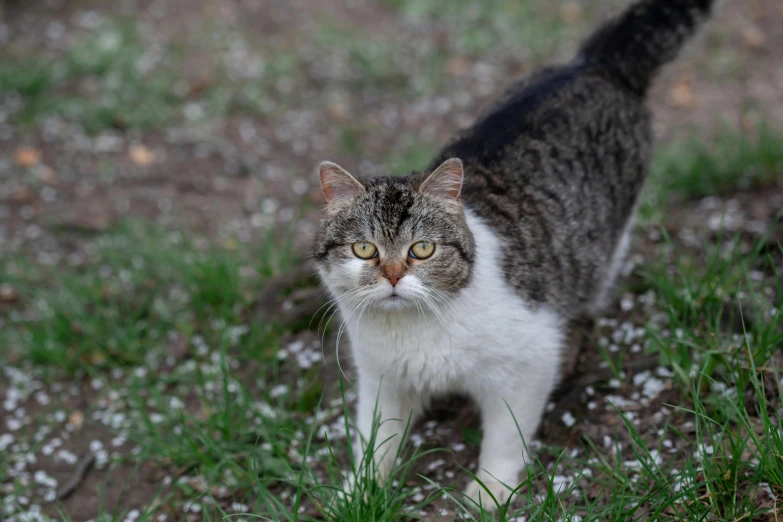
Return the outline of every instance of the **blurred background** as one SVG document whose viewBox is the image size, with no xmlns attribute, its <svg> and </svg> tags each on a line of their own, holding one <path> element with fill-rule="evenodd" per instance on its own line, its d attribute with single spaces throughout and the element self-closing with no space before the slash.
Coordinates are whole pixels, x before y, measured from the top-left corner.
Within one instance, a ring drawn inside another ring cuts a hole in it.
<svg viewBox="0 0 783 522">
<path fill-rule="evenodd" d="M 479 109 L 514 79 L 542 62 L 568 60 L 588 30 L 626 2 L 497 0 L 487 2 L 420 0 L 277 2 L 242 0 L 208 1 L 183 0 L 95 2 L 86 1 L 3 0 L 0 133 L 4 247 L 13 250 L 31 238 L 44 247 L 51 227 L 103 230 L 125 217 L 138 217 L 243 241 L 258 237 L 271 223 L 292 223 L 306 200 L 314 211 L 320 202 L 313 166 L 325 157 L 344 165 L 349 171 L 402 173 L 422 166 L 453 131 L 469 124 Z M 696 134 L 704 141 L 728 128 L 740 134 L 753 132 L 761 123 L 783 121 L 783 71 L 778 50 L 783 42 L 779 2 L 756 0 L 745 5 L 728 5 L 676 65 L 668 68 L 652 97 L 662 145 Z M 312 219 L 299 222 L 303 240 L 312 229 Z"/>
<path fill-rule="evenodd" d="M 136 509 L 136 519 L 201 520 L 208 513 L 285 513 L 292 494 L 282 476 L 298 466 L 308 427 L 317 419 L 338 439 L 342 415 L 315 414 L 322 393 L 340 374 L 328 341 L 324 366 L 319 335 L 310 321 L 324 299 L 298 261 L 307 253 L 322 202 L 314 166 L 325 158 L 361 174 L 402 173 L 424 167 L 437 149 L 514 79 L 544 63 L 568 61 L 589 29 L 628 3 L 620 0 L 287 0 L 0 0 L 0 372 L 0 519 L 22 520 L 20 513 L 41 512 L 71 520 L 122 520 Z M 723 229 L 752 243 L 772 228 L 771 245 L 783 237 L 779 224 L 783 202 L 783 4 L 778 0 L 730 1 L 657 83 L 651 97 L 658 143 L 653 177 L 646 193 L 635 263 L 654 257 L 663 232 L 701 261 L 699 250 Z M 630 301 L 655 286 L 629 268 Z M 575 438 L 558 419 L 543 430 L 562 445 Z M 476 429 L 460 432 L 474 454 Z M 305 516 L 321 517 L 317 503 L 309 502 Z M 661 274 L 672 259 L 670 244 L 661 261 Z M 455 442 L 432 431 L 423 438 Z M 639 328 L 653 313 L 635 317 Z M 619 300 L 617 310 L 633 315 Z"/>
</svg>

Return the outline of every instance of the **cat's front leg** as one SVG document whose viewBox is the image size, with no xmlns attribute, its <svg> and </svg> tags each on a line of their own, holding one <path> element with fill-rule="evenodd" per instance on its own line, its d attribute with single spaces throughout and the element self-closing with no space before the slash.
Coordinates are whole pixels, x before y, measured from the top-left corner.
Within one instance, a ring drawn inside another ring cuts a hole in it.
<svg viewBox="0 0 783 522">
<path fill-rule="evenodd" d="M 520 483 L 520 474 L 527 465 L 527 447 L 532 441 L 544 410 L 547 399 L 555 385 L 558 365 L 557 357 L 543 356 L 519 373 L 513 380 L 494 383 L 476 398 L 481 409 L 483 434 L 477 477 L 487 489 L 472 480 L 465 493 L 489 512 L 496 508 L 494 498 L 501 507 Z"/>
<path fill-rule="evenodd" d="M 356 441 L 354 455 L 357 459 L 357 466 L 373 466 L 376 480 L 381 483 L 386 480 L 393 469 L 400 445 L 407 428 L 419 417 L 422 411 L 422 400 L 411 391 L 404 390 L 389 379 L 385 379 L 371 375 L 364 375 L 360 373 L 358 392 L 357 427 L 360 435 Z"/>
</svg>

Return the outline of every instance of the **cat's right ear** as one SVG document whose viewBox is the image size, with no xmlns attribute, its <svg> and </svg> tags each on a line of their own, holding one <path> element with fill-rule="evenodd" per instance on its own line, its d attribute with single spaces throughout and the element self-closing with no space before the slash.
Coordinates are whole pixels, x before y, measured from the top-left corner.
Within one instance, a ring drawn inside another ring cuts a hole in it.
<svg viewBox="0 0 783 522">
<path fill-rule="evenodd" d="M 362 183 L 345 170 L 336 164 L 328 161 L 323 161 L 319 167 L 321 185 L 325 201 L 328 209 L 336 209 L 366 191 Z"/>
</svg>

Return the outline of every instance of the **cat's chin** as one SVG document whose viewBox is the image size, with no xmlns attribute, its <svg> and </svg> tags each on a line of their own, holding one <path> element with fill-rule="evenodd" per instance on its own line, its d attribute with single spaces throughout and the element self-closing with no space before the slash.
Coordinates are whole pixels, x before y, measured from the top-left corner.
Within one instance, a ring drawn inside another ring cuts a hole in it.
<svg viewBox="0 0 783 522">
<path fill-rule="evenodd" d="M 402 310 L 410 308 L 414 306 L 413 301 L 405 297 L 398 295 L 389 295 L 391 296 L 384 297 L 376 301 L 375 305 L 381 310 L 390 311 Z"/>
</svg>

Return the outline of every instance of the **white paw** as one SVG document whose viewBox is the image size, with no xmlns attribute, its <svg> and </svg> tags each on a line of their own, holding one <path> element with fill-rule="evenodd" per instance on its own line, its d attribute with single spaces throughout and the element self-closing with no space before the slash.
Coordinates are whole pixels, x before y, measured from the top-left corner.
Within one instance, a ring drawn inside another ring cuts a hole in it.
<svg viewBox="0 0 783 522">
<path fill-rule="evenodd" d="M 352 501 L 357 495 L 361 494 L 362 489 L 357 482 L 355 475 L 349 475 L 342 483 L 342 489 L 337 491 L 337 498 L 344 501 Z M 368 501 L 369 496 L 369 492 L 365 491 L 363 496 L 365 503 Z"/>
<path fill-rule="evenodd" d="M 345 479 L 343 480 L 341 489 L 337 491 L 336 495 L 339 500 L 346 501 L 350 501 L 353 497 L 355 486 L 355 481 L 354 476 L 350 475 Z"/>
<path fill-rule="evenodd" d="M 469 503 L 472 508 L 479 504 L 483 510 L 489 512 L 494 512 L 499 506 L 503 506 L 507 501 L 512 491 L 503 484 L 491 478 L 487 478 L 479 476 L 484 486 L 473 480 L 467 487 L 464 494 L 477 504 Z"/>
</svg>

